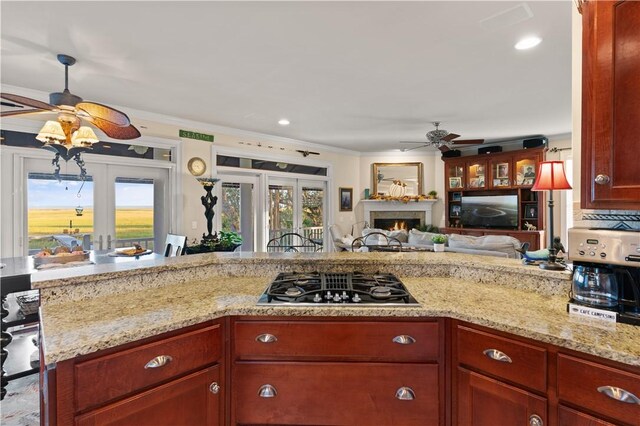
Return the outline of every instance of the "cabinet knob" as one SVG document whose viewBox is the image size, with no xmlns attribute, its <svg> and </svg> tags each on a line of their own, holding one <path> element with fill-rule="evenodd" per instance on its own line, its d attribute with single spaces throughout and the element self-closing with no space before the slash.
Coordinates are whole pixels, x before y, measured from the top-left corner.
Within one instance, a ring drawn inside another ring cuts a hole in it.
<svg viewBox="0 0 640 426">
<path fill-rule="evenodd" d="M 277 340 L 276 336 L 271 334 L 265 333 L 266 334 L 261 334 L 257 336 L 255 340 L 262 343 L 273 343 L 277 341 Z"/>
<path fill-rule="evenodd" d="M 262 385 L 259 389 L 258 395 L 263 398 L 274 398 L 277 394 L 276 388 L 269 384 Z"/>
<path fill-rule="evenodd" d="M 398 400 L 414 400 L 415 398 L 415 394 L 413 390 L 411 388 L 407 387 L 401 387 L 396 391 L 396 395 L 395 395 Z"/>
<path fill-rule="evenodd" d="M 508 363 L 512 363 L 512 359 L 509 356 L 502 352 L 496 349 L 487 349 L 483 351 L 483 354 L 491 359 L 501 362 Z"/>
<path fill-rule="evenodd" d="M 594 180 L 596 184 L 600 185 L 604 185 L 609 183 L 610 181 L 610 177 L 606 175 L 600 174 L 598 174 L 595 178 Z"/>
<path fill-rule="evenodd" d="M 417 341 L 412 336 L 406 335 L 398 335 L 391 340 L 395 343 L 403 345 L 407 345 L 415 343 Z"/>
<path fill-rule="evenodd" d="M 542 426 L 545 424 L 544 423 L 541 417 L 535 414 L 534 414 L 529 417 L 529 425 L 532 426 Z"/>
<path fill-rule="evenodd" d="M 602 386 L 597 388 L 597 391 L 607 396 L 608 397 L 621 402 L 640 405 L 640 400 L 637 396 L 630 392 L 618 387 L 610 386 Z"/>
<path fill-rule="evenodd" d="M 220 390 L 220 385 L 216 382 L 212 382 L 209 387 L 210 392 L 213 394 L 218 394 Z"/>
<path fill-rule="evenodd" d="M 168 355 L 159 355 L 147 362 L 144 367 L 146 369 L 150 369 L 159 368 L 167 364 L 172 361 L 174 361 L 172 357 Z"/>
</svg>

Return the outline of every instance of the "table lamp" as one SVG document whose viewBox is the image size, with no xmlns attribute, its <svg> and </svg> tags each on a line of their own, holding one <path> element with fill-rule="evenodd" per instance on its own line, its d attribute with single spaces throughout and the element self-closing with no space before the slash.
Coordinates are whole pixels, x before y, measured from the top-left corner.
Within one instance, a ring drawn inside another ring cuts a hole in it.
<svg viewBox="0 0 640 426">
<path fill-rule="evenodd" d="M 531 190 L 534 191 L 540 191 L 549 190 L 548 200 L 549 216 L 549 227 L 548 231 L 549 239 L 548 249 L 549 253 L 549 260 L 539 265 L 541 269 L 552 270 L 564 270 L 565 266 L 556 263 L 556 247 L 554 246 L 553 192 L 555 190 L 567 190 L 572 188 L 567 180 L 564 169 L 564 163 L 561 161 L 544 161 L 539 164 L 536 180 Z"/>
</svg>

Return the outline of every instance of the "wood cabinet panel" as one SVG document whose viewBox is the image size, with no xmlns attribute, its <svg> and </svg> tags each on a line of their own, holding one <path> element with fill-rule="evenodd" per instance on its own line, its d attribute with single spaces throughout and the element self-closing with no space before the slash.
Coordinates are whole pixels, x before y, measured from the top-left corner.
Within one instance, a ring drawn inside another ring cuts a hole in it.
<svg viewBox="0 0 640 426">
<path fill-rule="evenodd" d="M 541 397 L 482 375 L 470 371 L 458 366 L 457 372 L 458 384 L 457 413 L 458 426 L 528 425 L 532 416 L 538 416 L 544 424 L 547 424 L 547 400 Z"/>
<path fill-rule="evenodd" d="M 75 364 L 75 391 L 76 410 L 80 411 L 125 395 L 135 391 L 214 363 L 222 357 L 222 332 L 219 324 L 211 326 L 104 356 Z M 171 356 L 171 361 L 157 368 L 145 368 L 146 364 L 157 356 Z"/>
<path fill-rule="evenodd" d="M 570 408 L 563 406 L 558 406 L 558 424 L 562 426 L 616 426 L 613 424 Z"/>
<path fill-rule="evenodd" d="M 437 360 L 439 356 L 439 323 L 434 321 L 416 322 L 392 322 L 292 321 L 236 321 L 234 325 L 234 353 L 236 359 L 268 360 L 269 359 L 358 360 L 406 362 L 420 362 Z M 409 336 L 415 342 L 408 344 L 400 344 L 393 341 L 396 336 Z M 270 343 L 261 342 L 257 337 L 266 334 L 272 335 L 276 340 Z"/>
<path fill-rule="evenodd" d="M 540 392 L 546 392 L 547 386 L 547 353 L 546 349 L 462 326 L 458 326 L 457 333 L 458 362 L 461 364 Z M 504 355 L 501 361 L 492 358 L 488 355 L 496 357 L 495 353 Z M 494 353 L 490 351 L 500 351 Z"/>
<path fill-rule="evenodd" d="M 440 396 L 437 364 L 352 363 L 254 362 L 236 362 L 232 375 L 232 421 L 241 424 L 274 424 L 319 425 L 336 424 L 359 425 L 417 425 L 426 426 L 439 424 Z M 414 400 L 399 400 L 395 393 L 402 387 L 409 387 L 415 395 Z M 275 388 L 277 394 L 271 398 L 259 397 L 260 388 L 267 384 Z"/>
<path fill-rule="evenodd" d="M 213 393 L 210 388 L 213 383 L 218 383 L 220 379 L 220 366 L 215 366 L 175 380 L 142 393 L 77 417 L 76 426 L 118 425 L 127 426 L 135 425 L 140 426 L 211 426 L 222 424 L 220 408 L 221 392 Z"/>
<path fill-rule="evenodd" d="M 558 383 L 557 383 L 559 399 L 584 408 L 588 411 L 594 412 L 630 425 L 640 425 L 640 404 L 618 401 L 597 390 L 604 386 L 610 386 L 627 391 L 640 398 L 640 375 L 634 374 L 604 365 L 559 353 L 557 367 Z"/>
<path fill-rule="evenodd" d="M 637 42 L 640 37 L 640 1 L 594 1 L 585 3 L 583 10 L 582 121 L 582 182 L 581 207 L 600 209 L 640 209 L 640 175 L 637 171 L 637 154 L 640 150 L 640 82 L 638 75 L 640 64 Z M 607 176 L 609 181 L 598 185 L 595 178 L 600 175 Z"/>
</svg>

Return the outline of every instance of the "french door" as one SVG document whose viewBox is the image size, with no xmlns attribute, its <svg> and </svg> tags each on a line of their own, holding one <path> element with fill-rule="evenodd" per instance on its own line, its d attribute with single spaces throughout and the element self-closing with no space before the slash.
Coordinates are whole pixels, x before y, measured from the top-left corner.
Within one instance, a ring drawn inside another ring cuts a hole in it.
<svg viewBox="0 0 640 426">
<path fill-rule="evenodd" d="M 289 232 L 297 233 L 312 240 L 319 246 L 325 244 L 327 203 L 326 196 L 326 182 L 322 180 L 308 180 L 288 178 L 268 178 L 268 190 L 267 209 L 269 213 L 268 222 L 268 241 Z"/>
<path fill-rule="evenodd" d="M 258 195 L 259 180 L 257 176 L 219 174 L 220 182 L 216 183 L 218 200 L 216 211 L 217 215 L 216 219 L 217 223 L 216 229 L 224 231 L 234 231 L 241 235 L 244 243 L 235 251 L 245 251 L 250 252 L 261 246 L 261 236 L 257 231 L 257 224 L 261 219 L 261 213 L 257 207 L 259 204 Z"/>
<path fill-rule="evenodd" d="M 54 177 L 50 160 L 27 158 L 24 164 L 26 194 L 23 207 L 28 216 L 23 232 L 27 237 L 22 248 L 23 254 L 31 254 L 43 248 L 62 244 L 70 246 L 81 245 L 84 249 L 109 250 L 138 243 L 157 252 L 163 252 L 166 235 L 169 229 L 171 206 L 168 188 L 169 182 L 169 167 L 153 167 L 106 164 L 86 161 L 87 177 L 84 182 L 77 178 L 77 166 L 71 162 L 62 165 L 60 182 Z"/>
</svg>

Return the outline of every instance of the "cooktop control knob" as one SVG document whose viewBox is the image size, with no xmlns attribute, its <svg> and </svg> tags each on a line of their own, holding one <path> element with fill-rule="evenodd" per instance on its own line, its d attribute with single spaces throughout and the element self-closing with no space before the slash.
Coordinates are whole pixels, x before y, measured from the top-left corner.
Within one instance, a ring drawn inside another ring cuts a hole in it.
<svg viewBox="0 0 640 426">
<path fill-rule="evenodd" d="M 330 291 L 327 291 L 326 295 L 325 296 L 326 299 L 330 301 L 333 297 L 333 296 Z"/>
<path fill-rule="evenodd" d="M 341 302 L 341 298 L 339 294 L 337 293 L 336 293 L 333 298 L 333 301 L 336 302 Z"/>
<path fill-rule="evenodd" d="M 354 303 L 358 303 L 362 300 L 361 299 L 357 293 L 353 296 L 352 300 Z"/>
<path fill-rule="evenodd" d="M 348 301 L 349 297 L 346 292 L 347 291 L 343 291 L 341 297 L 342 299 L 346 301 L 347 299 Z"/>
<path fill-rule="evenodd" d="M 313 299 L 314 302 L 319 303 L 322 301 L 322 298 L 319 293 L 316 293 Z"/>
</svg>

